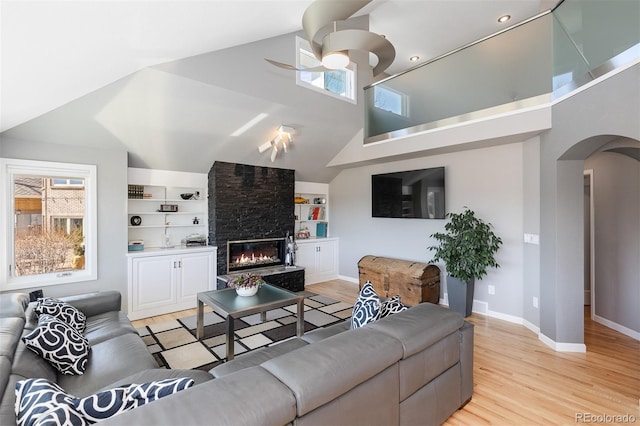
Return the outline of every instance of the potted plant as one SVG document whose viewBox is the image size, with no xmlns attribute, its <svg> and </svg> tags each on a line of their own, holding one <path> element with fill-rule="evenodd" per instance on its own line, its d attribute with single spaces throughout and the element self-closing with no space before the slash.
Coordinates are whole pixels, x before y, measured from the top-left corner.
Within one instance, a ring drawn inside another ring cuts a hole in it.
<svg viewBox="0 0 640 426">
<path fill-rule="evenodd" d="M 256 294 L 258 290 L 265 282 L 261 276 L 254 273 L 243 273 L 235 276 L 231 278 L 228 284 L 228 287 L 235 288 L 238 295 L 241 296 L 251 296 Z"/>
<path fill-rule="evenodd" d="M 492 229 L 492 225 L 476 217 L 474 212 L 466 206 L 464 212 L 447 214 L 450 221 L 445 225 L 445 233 L 435 233 L 430 236 L 437 240 L 439 244 L 427 248 L 435 252 L 431 263 L 440 260 L 446 263 L 448 299 L 450 308 L 466 317 L 471 314 L 475 280 L 485 276 L 489 267 L 500 267 L 495 259 L 495 255 L 502 243 L 501 238 L 495 235 Z"/>
<path fill-rule="evenodd" d="M 85 247 L 82 245 L 77 245 L 75 246 L 74 247 L 74 255 L 72 259 L 72 268 L 76 270 L 79 270 L 84 269 L 85 265 Z"/>
</svg>

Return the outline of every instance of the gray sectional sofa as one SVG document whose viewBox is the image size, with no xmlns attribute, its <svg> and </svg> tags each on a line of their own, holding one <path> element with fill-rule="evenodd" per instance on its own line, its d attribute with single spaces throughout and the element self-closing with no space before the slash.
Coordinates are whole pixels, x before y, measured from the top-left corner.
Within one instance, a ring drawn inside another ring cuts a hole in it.
<svg viewBox="0 0 640 426">
<path fill-rule="evenodd" d="M 101 301 L 93 304 L 83 296 L 65 299 L 88 315 L 87 336 L 93 342 L 86 375 L 61 377 L 33 358 L 19 341 L 21 333 L 19 306 L 27 305 L 23 295 L 8 302 L 9 295 L 0 295 L 0 332 L 2 336 L 0 351 L 0 389 L 3 393 L 0 424 L 14 424 L 12 395 L 16 380 L 40 374 L 56 380 L 67 392 L 81 396 L 115 385 L 191 375 L 198 385 L 101 422 L 107 425 L 282 425 L 290 424 L 353 425 L 423 425 L 440 424 L 470 399 L 473 392 L 473 325 L 464 321 L 460 315 L 437 305 L 425 303 L 351 331 L 348 322 L 310 332 L 301 337 L 240 356 L 230 362 L 219 365 L 210 372 L 159 370 L 126 317 L 116 309 L 120 299 L 105 301 L 114 297 L 110 291 L 93 295 Z M 28 310 L 22 328 L 28 328 L 32 322 Z M 7 303 L 13 310 L 12 316 L 5 315 Z M 95 306 L 107 304 L 111 307 L 107 312 Z"/>
<path fill-rule="evenodd" d="M 34 309 L 34 303 L 29 304 L 29 295 L 14 293 L 0 294 L 0 426 L 16 425 L 15 407 L 15 386 L 17 381 L 29 378 L 43 378 L 55 382 L 67 392 L 78 397 L 84 397 L 122 384 L 141 383 L 179 377 L 191 377 L 198 384 L 213 378 L 205 372 L 192 370 L 168 370 L 159 368 L 156 362 L 126 316 L 121 310 L 121 296 L 119 292 L 107 291 L 62 298 L 60 299 L 74 306 L 87 315 L 85 335 L 92 349 L 83 375 L 65 375 L 60 373 L 45 360 L 25 346 L 20 338 L 31 332 L 37 325 L 37 318 Z"/>
</svg>

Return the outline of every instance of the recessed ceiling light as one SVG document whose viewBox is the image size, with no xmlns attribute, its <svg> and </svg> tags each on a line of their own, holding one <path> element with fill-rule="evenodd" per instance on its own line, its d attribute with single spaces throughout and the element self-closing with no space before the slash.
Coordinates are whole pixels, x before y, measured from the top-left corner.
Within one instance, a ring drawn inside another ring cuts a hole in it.
<svg viewBox="0 0 640 426">
<path fill-rule="evenodd" d="M 503 23 L 509 21 L 511 19 L 511 15 L 506 14 L 498 18 L 498 22 L 501 23 Z"/>
<path fill-rule="evenodd" d="M 419 56 L 415 55 L 413 56 L 412 56 L 408 59 L 412 62 L 415 62 L 419 60 Z"/>
</svg>

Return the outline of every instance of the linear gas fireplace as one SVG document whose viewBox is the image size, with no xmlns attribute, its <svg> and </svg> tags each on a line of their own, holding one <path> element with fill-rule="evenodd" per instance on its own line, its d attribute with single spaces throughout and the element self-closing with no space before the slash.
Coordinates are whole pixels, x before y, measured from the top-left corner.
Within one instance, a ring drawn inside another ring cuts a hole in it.
<svg viewBox="0 0 640 426">
<path fill-rule="evenodd" d="M 249 240 L 227 241 L 227 251 L 228 255 L 227 268 L 228 273 L 256 268 L 271 266 L 279 266 L 284 265 L 286 242 L 286 238 L 276 238 L 272 239 L 261 239 Z"/>
</svg>

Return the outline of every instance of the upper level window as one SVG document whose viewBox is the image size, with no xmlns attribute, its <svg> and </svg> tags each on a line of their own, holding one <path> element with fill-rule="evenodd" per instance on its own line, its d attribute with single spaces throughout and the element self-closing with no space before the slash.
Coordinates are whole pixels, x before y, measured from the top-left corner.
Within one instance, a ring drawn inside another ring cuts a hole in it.
<svg viewBox="0 0 640 426">
<path fill-rule="evenodd" d="M 355 92 L 356 80 L 356 65 L 352 63 L 344 69 L 321 72 L 307 72 L 305 71 L 297 72 L 296 80 L 297 84 L 334 97 L 354 103 L 356 103 L 356 96 Z M 321 62 L 316 59 L 312 52 L 308 42 L 300 37 L 296 37 L 297 59 L 297 68 L 309 68 L 321 66 Z"/>
<path fill-rule="evenodd" d="M 382 85 L 374 86 L 374 107 L 402 116 L 408 116 L 408 97 L 404 94 L 389 88 Z"/>
<path fill-rule="evenodd" d="M 3 197 L 0 201 L 4 227 L 1 243 L 6 247 L 0 268 L 2 274 L 0 291 L 97 279 L 96 266 L 97 262 L 96 243 L 96 166 L 7 159 L 2 159 L 1 181 Z"/>
</svg>

